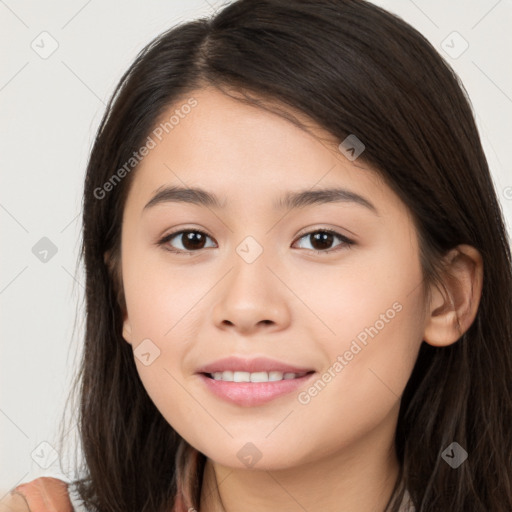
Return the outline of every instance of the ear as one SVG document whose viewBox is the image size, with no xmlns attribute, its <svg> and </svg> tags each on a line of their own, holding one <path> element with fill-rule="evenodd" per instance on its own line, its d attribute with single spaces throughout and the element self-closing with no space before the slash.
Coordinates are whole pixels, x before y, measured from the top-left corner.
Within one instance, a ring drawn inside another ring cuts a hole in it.
<svg viewBox="0 0 512 512">
<path fill-rule="evenodd" d="M 123 328 L 122 335 L 126 342 L 130 344 L 132 344 L 132 334 L 131 325 L 128 318 L 128 317 L 127 313 L 123 321 Z"/>
<path fill-rule="evenodd" d="M 481 296 L 483 281 L 483 260 L 478 250 L 468 245 L 460 245 L 453 249 L 445 256 L 446 272 L 443 282 L 447 295 L 441 293 L 436 286 L 431 291 L 431 299 L 427 309 L 426 324 L 423 339 L 430 345 L 440 347 L 455 343 L 469 328 L 475 319 Z"/>
<path fill-rule="evenodd" d="M 104 262 L 112 279 L 115 281 L 116 277 L 114 269 L 116 266 L 120 265 L 120 261 L 114 261 L 112 250 L 108 250 L 104 252 Z M 122 335 L 125 340 L 130 344 L 132 343 L 132 335 L 131 326 L 129 321 L 127 312 L 124 313 L 123 328 Z M 123 305 L 122 309 L 126 312 L 126 309 Z M 118 293 L 118 302 L 120 298 Z M 124 295 L 122 298 L 124 304 Z"/>
</svg>

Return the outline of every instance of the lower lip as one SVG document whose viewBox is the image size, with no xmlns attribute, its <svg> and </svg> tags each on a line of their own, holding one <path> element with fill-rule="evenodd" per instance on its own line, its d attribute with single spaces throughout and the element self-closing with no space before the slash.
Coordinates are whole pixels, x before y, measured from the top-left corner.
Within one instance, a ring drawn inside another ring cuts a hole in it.
<svg viewBox="0 0 512 512">
<path fill-rule="evenodd" d="M 237 405 L 245 407 L 250 407 L 260 405 L 279 397 L 295 391 L 311 379 L 314 374 L 314 372 L 298 378 L 275 381 L 255 383 L 245 382 L 232 382 L 219 380 L 215 380 L 203 374 L 198 375 L 211 392 L 217 396 Z"/>
</svg>

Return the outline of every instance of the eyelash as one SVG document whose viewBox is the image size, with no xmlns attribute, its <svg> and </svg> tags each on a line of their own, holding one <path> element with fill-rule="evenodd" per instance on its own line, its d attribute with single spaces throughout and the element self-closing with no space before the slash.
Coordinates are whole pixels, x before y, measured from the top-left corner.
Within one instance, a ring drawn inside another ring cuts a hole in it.
<svg viewBox="0 0 512 512">
<path fill-rule="evenodd" d="M 336 252 L 345 248 L 347 249 L 356 243 L 354 241 L 335 231 L 330 229 L 315 229 L 317 230 L 310 231 L 301 235 L 297 240 L 299 240 L 309 235 L 317 233 L 329 233 L 339 238 L 343 242 L 334 248 L 322 251 L 313 249 L 306 249 L 320 255 L 331 254 L 329 253 Z M 186 251 L 173 248 L 169 246 L 163 247 L 173 238 L 178 235 L 188 232 L 199 233 L 209 238 L 213 238 L 204 231 L 202 229 L 187 229 L 176 231 L 166 235 L 157 242 L 157 246 L 161 246 L 167 251 L 178 254 L 186 254 L 190 256 L 200 251 L 201 249 L 194 251 Z"/>
</svg>

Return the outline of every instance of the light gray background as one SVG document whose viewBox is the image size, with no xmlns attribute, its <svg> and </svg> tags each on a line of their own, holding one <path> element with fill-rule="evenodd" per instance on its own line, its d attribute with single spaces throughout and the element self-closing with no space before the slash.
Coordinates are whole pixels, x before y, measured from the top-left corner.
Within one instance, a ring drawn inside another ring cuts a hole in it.
<svg viewBox="0 0 512 512">
<path fill-rule="evenodd" d="M 56 447 L 56 436 L 72 374 L 76 369 L 83 331 L 83 273 L 77 264 L 80 230 L 80 203 L 87 156 L 104 107 L 116 83 L 142 47 L 158 34 L 178 22 L 206 15 L 222 5 L 223 1 L 203 0 L 180 1 L 84 0 L 41 2 L 22 0 L 0 0 L 0 36 L 1 52 L 0 83 L 1 161 L 0 216 L 2 239 L 0 278 L 1 335 L 0 379 L 0 494 L 20 483 L 41 476 L 73 477 L 68 468 L 61 468 L 52 459 L 51 445 Z M 473 105 L 484 146 L 510 231 L 512 224 L 511 121 L 512 109 L 512 87 L 511 48 L 512 4 L 510 0 L 375 0 L 378 4 L 399 15 L 423 33 L 453 66 L 465 85 Z M 42 263 L 32 251 L 33 245 L 45 236 L 57 247 L 57 253 Z M 39 56 L 52 49 L 52 45 L 58 44 L 56 51 L 45 59 Z M 464 47 L 464 39 L 470 45 L 465 52 L 456 56 Z M 75 430 L 67 438 L 73 443 Z"/>
</svg>

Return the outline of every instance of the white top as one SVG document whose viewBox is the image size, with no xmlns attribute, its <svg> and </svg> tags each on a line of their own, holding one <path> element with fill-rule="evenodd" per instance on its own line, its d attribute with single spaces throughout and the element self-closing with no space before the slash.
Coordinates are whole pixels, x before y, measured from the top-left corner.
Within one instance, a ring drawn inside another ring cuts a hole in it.
<svg viewBox="0 0 512 512">
<path fill-rule="evenodd" d="M 415 512 L 415 508 L 410 498 L 410 493 L 406 490 L 404 494 L 404 497 L 400 507 L 399 512 Z"/>
<path fill-rule="evenodd" d="M 68 490 L 69 496 L 74 512 L 87 512 L 87 511 L 82 501 L 79 496 L 78 492 L 76 488 L 76 484 L 73 482 L 68 485 Z"/>
</svg>

